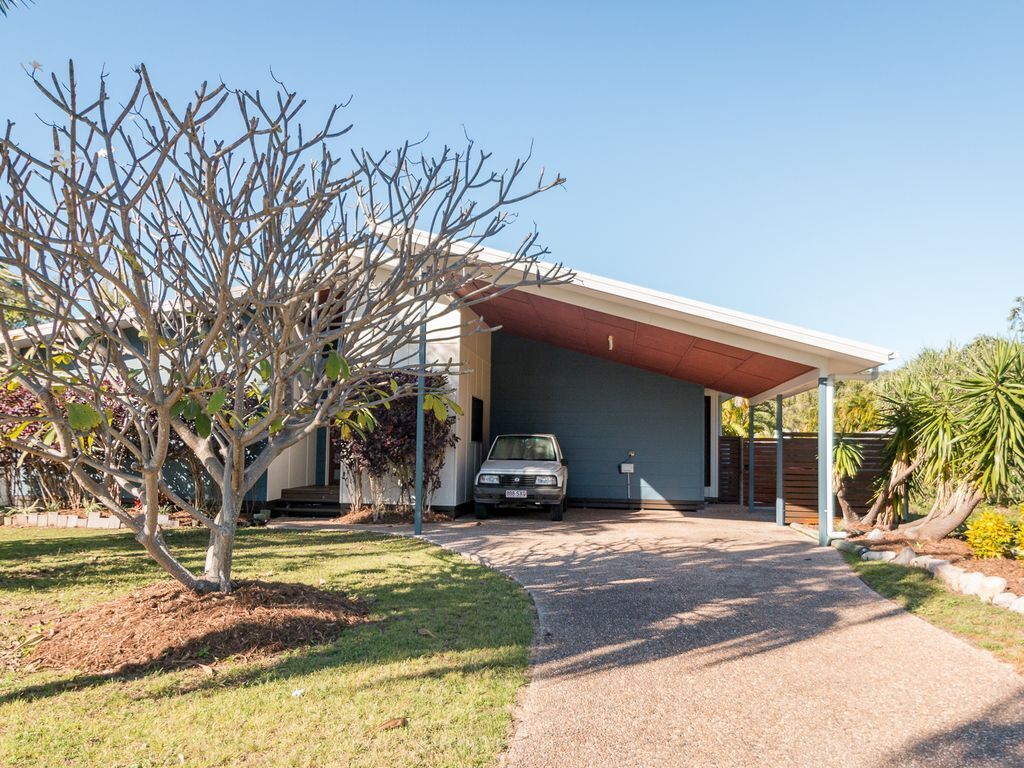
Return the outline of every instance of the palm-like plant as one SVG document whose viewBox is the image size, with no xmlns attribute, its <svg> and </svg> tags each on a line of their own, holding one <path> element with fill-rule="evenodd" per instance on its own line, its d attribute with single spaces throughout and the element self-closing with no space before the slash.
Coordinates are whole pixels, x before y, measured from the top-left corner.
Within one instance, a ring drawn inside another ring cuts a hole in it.
<svg viewBox="0 0 1024 768">
<path fill-rule="evenodd" d="M 878 428 L 880 416 L 879 409 L 879 397 L 873 388 L 862 382 L 846 382 L 841 392 L 837 392 L 836 403 L 836 426 L 841 433 L 851 433 L 872 431 Z"/>
<path fill-rule="evenodd" d="M 724 402 L 722 408 L 722 434 L 747 438 L 749 426 L 748 416 L 750 409 L 748 402 L 735 398 Z M 768 437 L 773 435 L 775 430 L 775 423 L 774 408 L 772 402 L 753 406 L 754 430 L 755 436 L 762 437 Z"/>
<path fill-rule="evenodd" d="M 19 5 L 19 0 L 0 0 L 0 15 L 7 16 L 8 12 Z M 20 5 L 26 5 L 33 0 L 20 0 Z"/>
<path fill-rule="evenodd" d="M 971 356 L 969 373 L 950 384 L 941 383 L 921 389 L 910 399 L 918 421 L 915 433 L 926 476 L 937 485 L 936 499 L 931 511 L 924 518 L 901 526 L 900 530 L 909 536 L 922 539 L 941 539 L 957 528 L 985 498 L 999 495 L 1024 468 L 1024 351 L 1019 343 L 1000 340 L 976 350 Z"/>
<path fill-rule="evenodd" d="M 858 517 L 846 498 L 845 485 L 846 480 L 855 476 L 860 469 L 863 461 L 863 454 L 861 448 L 846 435 L 841 433 L 836 441 L 833 450 L 833 482 L 836 498 L 842 511 L 844 522 L 847 526 L 858 522 Z"/>
<path fill-rule="evenodd" d="M 880 481 L 872 506 L 862 521 L 864 525 L 873 526 L 880 520 L 895 521 L 902 501 L 910 492 L 916 471 L 923 461 L 918 439 L 918 416 L 921 403 L 921 393 L 915 381 L 905 376 L 896 379 L 880 397 L 881 405 L 878 416 L 878 427 L 889 435 L 884 452 L 885 471 L 880 477 Z"/>
</svg>

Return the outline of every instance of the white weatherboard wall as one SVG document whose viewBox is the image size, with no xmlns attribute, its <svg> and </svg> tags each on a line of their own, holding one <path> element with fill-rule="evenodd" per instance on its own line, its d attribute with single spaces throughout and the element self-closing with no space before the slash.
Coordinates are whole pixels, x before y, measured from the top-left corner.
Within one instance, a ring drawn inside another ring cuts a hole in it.
<svg viewBox="0 0 1024 768">
<path fill-rule="evenodd" d="M 448 505 L 453 506 L 472 501 L 473 486 L 476 474 L 490 443 L 489 421 L 491 390 L 491 333 L 478 332 L 465 337 L 461 341 L 461 359 L 464 365 L 464 373 L 451 379 L 456 388 L 457 401 L 464 414 L 456 418 L 455 430 L 458 439 L 453 456 L 449 455 L 446 461 L 445 473 L 453 469 L 454 500 Z M 478 443 L 472 442 L 472 400 L 473 396 L 483 401 L 483 441 Z M 462 310 L 465 321 L 475 320 L 475 315 L 469 310 Z M 446 490 L 448 476 L 443 476 L 441 491 Z M 434 504 L 443 505 L 439 499 L 435 497 Z"/>
<path fill-rule="evenodd" d="M 488 447 L 489 431 L 491 333 L 477 332 L 458 338 L 443 338 L 455 335 L 454 327 L 476 322 L 477 316 L 469 309 L 452 310 L 428 323 L 427 361 L 442 366 L 451 361 L 461 373 L 450 373 L 449 385 L 453 392 L 452 397 L 462 410 L 462 415 L 457 415 L 454 429 L 458 439 L 455 448 L 448 449 L 441 475 L 441 486 L 432 497 L 431 503 L 433 507 L 452 508 L 472 500 L 472 486 L 483 454 Z M 484 403 L 484 443 L 471 442 L 472 397 L 480 398 Z M 400 353 L 402 364 L 415 364 L 417 359 L 417 347 L 411 344 Z M 340 489 L 340 500 L 344 505 L 350 502 L 347 485 L 343 482 Z M 368 501 L 369 484 L 364 481 L 364 502 Z M 389 501 L 397 500 L 397 488 L 389 492 Z"/>
<path fill-rule="evenodd" d="M 287 449 L 271 463 L 267 473 L 267 501 L 272 501 L 280 498 L 282 489 L 315 484 L 316 472 L 316 439 L 315 435 Z"/>
</svg>

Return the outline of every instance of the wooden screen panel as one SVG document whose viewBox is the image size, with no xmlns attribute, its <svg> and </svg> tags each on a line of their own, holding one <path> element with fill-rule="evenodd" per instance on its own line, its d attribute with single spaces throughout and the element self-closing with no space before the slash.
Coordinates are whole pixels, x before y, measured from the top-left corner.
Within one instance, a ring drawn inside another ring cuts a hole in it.
<svg viewBox="0 0 1024 768">
<path fill-rule="evenodd" d="M 817 435 L 812 433 L 787 433 L 784 437 L 783 472 L 786 522 L 816 523 L 818 518 L 818 448 Z M 870 508 L 880 476 L 884 470 L 885 435 L 867 433 L 846 436 L 858 445 L 863 456 L 862 465 L 856 476 L 847 480 L 847 499 L 858 513 L 863 514 Z M 756 438 L 754 442 L 755 480 L 754 497 L 758 506 L 774 506 L 776 495 L 776 438 Z M 750 451 L 746 439 L 722 437 L 720 445 L 730 440 L 738 444 L 730 449 L 742 455 L 742 477 L 736 479 L 743 484 L 734 497 L 744 500 L 749 486 Z"/>
</svg>

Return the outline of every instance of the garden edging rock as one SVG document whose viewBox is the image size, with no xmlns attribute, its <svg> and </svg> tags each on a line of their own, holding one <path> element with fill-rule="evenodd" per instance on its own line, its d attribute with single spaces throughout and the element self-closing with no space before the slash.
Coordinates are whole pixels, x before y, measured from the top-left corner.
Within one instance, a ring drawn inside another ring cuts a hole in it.
<svg viewBox="0 0 1024 768">
<path fill-rule="evenodd" d="M 947 560 L 927 555 L 919 555 L 910 547 L 905 547 L 898 553 L 888 550 L 874 550 L 849 542 L 832 542 L 832 546 L 859 556 L 863 560 L 870 561 L 887 562 L 928 571 L 932 576 L 940 581 L 950 590 L 966 595 L 976 596 L 980 600 L 998 607 L 1024 614 L 1024 597 L 1006 590 L 1007 582 L 1005 578 L 997 576 L 987 576 L 979 572 L 969 572 L 962 568 L 953 565 Z"/>
</svg>

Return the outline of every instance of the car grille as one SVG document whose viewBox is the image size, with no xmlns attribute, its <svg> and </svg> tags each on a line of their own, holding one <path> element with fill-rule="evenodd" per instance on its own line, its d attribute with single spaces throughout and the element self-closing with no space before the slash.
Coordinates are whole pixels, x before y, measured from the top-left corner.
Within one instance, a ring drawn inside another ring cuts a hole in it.
<svg viewBox="0 0 1024 768">
<path fill-rule="evenodd" d="M 526 487 L 532 487 L 536 485 L 536 477 L 531 475 L 500 474 L 500 484 L 511 488 Z"/>
</svg>

